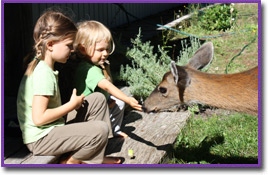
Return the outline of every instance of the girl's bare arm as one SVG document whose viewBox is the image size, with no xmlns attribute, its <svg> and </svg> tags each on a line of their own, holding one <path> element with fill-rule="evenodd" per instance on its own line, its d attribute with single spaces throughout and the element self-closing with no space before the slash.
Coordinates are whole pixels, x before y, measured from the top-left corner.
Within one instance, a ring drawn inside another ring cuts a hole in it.
<svg viewBox="0 0 268 175">
<path fill-rule="evenodd" d="M 129 97 L 126 95 L 119 89 L 115 86 L 109 81 L 106 79 L 101 80 L 98 84 L 98 88 L 99 87 L 104 90 L 106 91 L 117 98 L 127 103 L 132 107 L 137 110 L 142 111 L 142 106 L 138 104 L 138 102 L 135 98 L 131 97 Z"/>
<path fill-rule="evenodd" d="M 76 94 L 76 90 L 74 90 L 71 98 L 69 102 L 68 102 L 63 105 L 56 108 L 51 109 L 47 109 L 48 104 L 49 100 L 50 97 L 48 96 L 35 95 L 33 98 L 32 111 L 32 118 L 35 125 L 40 126 L 53 122 L 65 115 L 71 111 L 75 109 L 78 109 L 82 104 L 84 96 L 83 93 L 81 96 L 77 96 Z"/>
</svg>

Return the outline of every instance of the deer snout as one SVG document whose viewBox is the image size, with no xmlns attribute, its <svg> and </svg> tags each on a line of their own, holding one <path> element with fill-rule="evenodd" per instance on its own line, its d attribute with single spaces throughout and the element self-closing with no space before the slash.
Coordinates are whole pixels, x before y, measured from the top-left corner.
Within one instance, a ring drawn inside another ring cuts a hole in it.
<svg viewBox="0 0 268 175">
<path fill-rule="evenodd" d="M 149 113 L 153 113 L 157 111 L 157 108 L 151 109 L 149 109 L 146 107 L 145 106 L 143 103 L 142 108 L 143 112 Z"/>
<path fill-rule="evenodd" d="M 143 103 L 142 108 L 143 112 L 147 112 L 147 109 Z"/>
</svg>

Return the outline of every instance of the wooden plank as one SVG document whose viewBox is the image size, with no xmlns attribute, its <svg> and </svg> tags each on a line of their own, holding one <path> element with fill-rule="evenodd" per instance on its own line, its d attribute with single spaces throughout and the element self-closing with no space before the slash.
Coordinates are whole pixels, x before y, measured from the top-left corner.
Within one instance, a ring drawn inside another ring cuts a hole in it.
<svg viewBox="0 0 268 175">
<path fill-rule="evenodd" d="M 121 138 L 116 138 L 110 139 L 107 148 L 106 155 L 111 156 L 121 157 L 124 159 L 123 164 L 157 164 L 161 162 L 166 156 L 168 151 L 172 146 L 175 141 L 177 136 L 180 131 L 184 126 L 189 116 L 190 116 L 188 112 L 166 112 L 154 114 L 146 114 L 142 112 L 135 111 L 131 111 L 125 118 L 123 122 L 123 131 L 127 133 L 129 137 L 125 139 Z M 57 163 L 59 156 L 33 156 L 28 150 L 25 146 L 12 156 L 7 158 L 4 162 L 6 164 L 50 164 Z M 131 159 L 128 155 L 128 150 L 131 149 L 134 151 L 134 159 Z"/>
<path fill-rule="evenodd" d="M 24 147 L 23 147 L 16 153 L 10 157 L 9 157 L 4 160 L 4 164 L 20 164 L 28 158 L 32 156 L 32 152 L 31 154 L 25 145 Z"/>
<path fill-rule="evenodd" d="M 60 156 L 34 156 L 23 143 L 21 138 L 19 136 L 18 138 L 12 137 L 5 137 L 4 142 L 4 163 L 7 164 L 50 164 L 57 163 L 58 160 Z"/>
<path fill-rule="evenodd" d="M 30 152 L 29 151 L 25 145 L 24 147 L 19 150 L 18 152 L 13 155 L 9 157 L 4 160 L 4 164 L 53 164 L 57 163 L 60 156 L 35 156 Z"/>
<path fill-rule="evenodd" d="M 167 112 L 152 114 L 148 114 L 141 112 L 135 111 L 131 111 L 126 117 L 123 122 L 124 126 L 122 130 L 127 133 L 129 137 L 125 139 L 121 138 L 114 138 L 109 141 L 107 148 L 106 155 L 111 156 L 122 157 L 124 160 L 123 164 L 157 164 L 161 162 L 165 157 L 167 155 L 167 151 L 171 148 L 176 139 L 178 134 L 184 126 L 186 122 L 190 115 L 189 112 Z M 131 159 L 128 155 L 128 149 L 132 149 L 134 153 L 134 159 Z"/>
<path fill-rule="evenodd" d="M 57 156 L 33 156 L 29 157 L 22 162 L 21 164 L 57 164 L 60 156 L 59 155 Z"/>
</svg>

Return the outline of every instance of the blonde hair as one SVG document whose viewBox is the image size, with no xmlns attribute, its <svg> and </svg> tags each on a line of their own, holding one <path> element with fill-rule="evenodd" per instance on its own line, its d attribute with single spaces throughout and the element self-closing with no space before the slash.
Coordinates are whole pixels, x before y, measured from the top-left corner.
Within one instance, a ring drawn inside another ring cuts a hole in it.
<svg viewBox="0 0 268 175">
<path fill-rule="evenodd" d="M 115 46 L 110 30 L 105 26 L 101 23 L 97 21 L 92 20 L 88 21 L 85 21 L 78 24 L 78 30 L 74 44 L 74 48 L 75 50 L 78 54 L 81 57 L 86 56 L 80 53 L 79 47 L 82 46 L 86 49 L 89 49 L 89 56 L 92 56 L 95 49 L 96 43 L 100 42 L 104 40 L 108 42 L 109 44 L 109 49 L 108 53 L 111 54 L 114 52 Z"/>
<path fill-rule="evenodd" d="M 33 36 L 35 42 L 34 49 L 35 55 L 35 59 L 34 59 L 29 63 L 25 74 L 30 75 L 33 71 L 37 64 L 39 60 L 44 59 L 45 53 L 47 49 L 47 43 L 50 41 L 61 41 L 67 38 L 73 37 L 74 38 L 77 31 L 77 28 L 70 18 L 66 16 L 61 12 L 55 11 L 47 11 L 43 13 L 43 14 L 37 21 L 34 29 Z"/>
</svg>

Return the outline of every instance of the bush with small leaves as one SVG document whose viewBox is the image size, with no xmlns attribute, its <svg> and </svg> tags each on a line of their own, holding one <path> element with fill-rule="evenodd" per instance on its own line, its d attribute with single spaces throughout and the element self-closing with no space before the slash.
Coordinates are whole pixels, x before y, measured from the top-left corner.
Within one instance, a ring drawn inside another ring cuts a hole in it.
<svg viewBox="0 0 268 175">
<path fill-rule="evenodd" d="M 221 5 L 217 5 L 206 10 L 205 10 L 204 14 L 200 17 L 200 22 L 202 26 L 203 27 L 207 30 L 211 30 L 226 31 L 226 30 L 231 28 L 235 23 L 236 17 L 238 12 L 236 8 L 231 4 L 223 4 Z"/>
<path fill-rule="evenodd" d="M 130 86 L 130 90 L 131 94 L 141 101 L 145 100 L 153 90 L 161 81 L 163 76 L 166 72 L 170 70 L 170 65 L 171 59 L 168 55 L 166 51 L 158 45 L 158 52 L 154 54 L 154 46 L 151 45 L 150 41 L 144 42 L 141 41 L 141 28 L 136 38 L 131 40 L 132 44 L 132 48 L 128 48 L 126 54 L 127 58 L 131 60 L 131 65 L 121 66 L 120 73 L 120 79 L 126 81 L 129 86 Z M 179 65 L 185 65 L 189 59 L 200 46 L 199 40 L 191 38 L 191 47 L 188 47 L 185 41 L 182 41 L 182 49 L 179 56 L 175 62 Z"/>
</svg>

